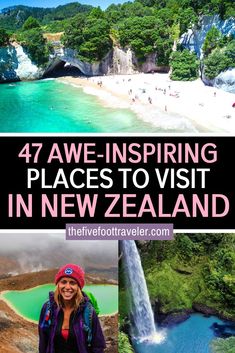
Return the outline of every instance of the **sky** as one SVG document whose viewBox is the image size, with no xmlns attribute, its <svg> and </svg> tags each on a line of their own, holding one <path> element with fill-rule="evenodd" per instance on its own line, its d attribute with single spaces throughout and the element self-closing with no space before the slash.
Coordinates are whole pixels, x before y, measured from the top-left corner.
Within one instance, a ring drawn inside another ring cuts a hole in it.
<svg viewBox="0 0 235 353">
<path fill-rule="evenodd" d="M 22 270 L 27 269 L 30 271 L 35 267 L 38 269 L 58 267 L 66 263 L 77 263 L 84 267 L 97 264 L 102 267 L 107 265 L 117 267 L 118 263 L 118 242 L 110 240 L 109 241 L 97 240 L 85 241 L 87 240 L 65 240 L 65 235 L 62 233 L 36 233 L 32 234 L 28 233 L 1 233 L 0 262 L 0 273 L 2 273 L 2 262 L 1 257 L 13 259 L 19 261 Z"/>
<path fill-rule="evenodd" d="M 0 9 L 2 9 L 6 7 L 17 5 L 23 5 L 37 7 L 55 7 L 59 5 L 67 4 L 68 3 L 75 2 L 77 1 L 75 0 L 25 0 L 0 0 Z M 110 4 L 115 3 L 115 4 L 122 3 L 123 3 L 129 0 L 79 0 L 78 2 L 82 4 L 87 4 L 95 6 L 99 6 L 103 9 L 107 8 Z"/>
</svg>

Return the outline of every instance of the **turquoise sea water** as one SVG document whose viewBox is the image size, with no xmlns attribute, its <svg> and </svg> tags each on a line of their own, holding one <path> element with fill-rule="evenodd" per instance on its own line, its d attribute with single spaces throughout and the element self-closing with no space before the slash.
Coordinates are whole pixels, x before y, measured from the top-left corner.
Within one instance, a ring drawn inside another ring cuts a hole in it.
<svg viewBox="0 0 235 353">
<path fill-rule="evenodd" d="M 209 317 L 199 314 L 193 314 L 190 318 L 182 323 L 175 325 L 172 327 L 163 329 L 159 328 L 158 329 L 166 339 L 159 344 L 152 344 L 144 342 L 140 343 L 134 342 L 135 353 L 211 353 L 210 347 L 211 341 L 217 337 L 225 338 L 231 335 L 235 335 L 235 323 L 221 320 L 214 316 Z"/>
<path fill-rule="evenodd" d="M 16 311 L 26 318 L 33 320 L 38 321 L 42 305 L 48 300 L 48 295 L 49 291 L 53 291 L 55 288 L 55 286 L 50 284 L 36 287 L 28 290 L 22 291 L 9 291 L 3 294 L 3 297 L 8 300 Z M 118 311 L 118 286 L 114 285 L 85 285 L 84 290 L 92 293 L 95 297 L 97 301 L 100 311 L 100 315 L 105 315 L 114 313 Z"/>
<path fill-rule="evenodd" d="M 42 81 L 24 82 L 0 85 L 0 132 L 101 132 L 153 132 L 158 130 L 152 126 L 142 121 L 132 112 L 126 109 L 113 109 L 102 106 L 96 97 L 83 93 L 82 89 L 61 83 L 54 80 L 40 80 Z"/>
</svg>

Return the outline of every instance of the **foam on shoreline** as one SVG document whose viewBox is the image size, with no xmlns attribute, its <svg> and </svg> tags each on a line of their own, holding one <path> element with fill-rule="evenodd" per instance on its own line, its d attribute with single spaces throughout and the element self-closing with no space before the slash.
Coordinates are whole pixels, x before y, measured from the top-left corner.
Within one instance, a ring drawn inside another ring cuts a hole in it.
<svg viewBox="0 0 235 353">
<path fill-rule="evenodd" d="M 235 101 L 235 94 L 230 93 L 211 87 L 206 86 L 199 80 L 188 82 L 171 81 L 168 74 L 141 74 L 131 75 L 118 75 L 86 78 L 82 77 L 63 77 L 56 79 L 60 82 L 82 88 L 85 93 L 96 96 L 100 99 L 105 106 L 116 108 L 127 108 L 133 111 L 144 121 L 152 124 L 160 129 L 164 132 L 165 130 L 173 132 L 214 132 L 235 133 L 235 110 L 232 106 Z"/>
</svg>

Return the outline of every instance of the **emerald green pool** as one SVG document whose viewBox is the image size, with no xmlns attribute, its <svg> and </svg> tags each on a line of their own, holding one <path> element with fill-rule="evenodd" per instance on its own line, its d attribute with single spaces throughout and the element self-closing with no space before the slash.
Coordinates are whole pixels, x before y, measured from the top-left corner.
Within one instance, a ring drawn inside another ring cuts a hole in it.
<svg viewBox="0 0 235 353">
<path fill-rule="evenodd" d="M 15 311 L 27 319 L 38 321 L 40 313 L 41 308 L 43 304 L 48 298 L 48 292 L 55 289 L 54 285 L 47 284 L 33 288 L 28 290 L 20 291 L 8 291 L 2 295 L 11 305 Z M 84 287 L 84 291 L 91 292 L 95 297 L 98 303 L 100 310 L 100 315 L 105 315 L 114 313 L 118 311 L 118 286 L 114 285 L 88 285 Z"/>
</svg>

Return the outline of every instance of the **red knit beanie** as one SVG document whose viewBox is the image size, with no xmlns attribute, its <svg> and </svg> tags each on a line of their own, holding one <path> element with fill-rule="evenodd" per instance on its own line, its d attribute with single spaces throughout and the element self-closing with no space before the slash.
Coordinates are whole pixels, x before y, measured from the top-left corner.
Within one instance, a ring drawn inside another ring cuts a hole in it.
<svg viewBox="0 0 235 353">
<path fill-rule="evenodd" d="M 55 283 L 57 284 L 61 278 L 65 277 L 69 277 L 74 279 L 78 284 L 81 289 L 84 287 L 85 283 L 85 275 L 84 271 L 80 266 L 73 264 L 66 264 L 66 265 L 60 268 L 58 272 L 55 276 Z"/>
</svg>

